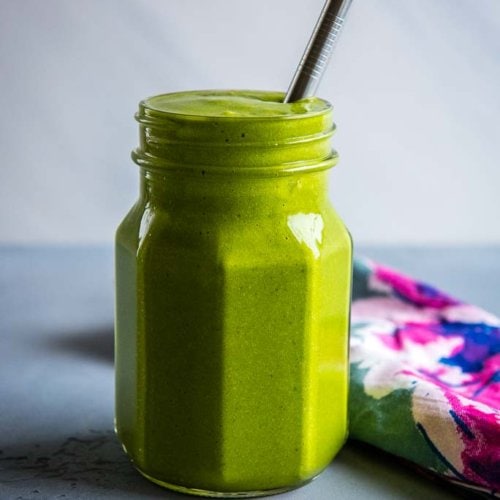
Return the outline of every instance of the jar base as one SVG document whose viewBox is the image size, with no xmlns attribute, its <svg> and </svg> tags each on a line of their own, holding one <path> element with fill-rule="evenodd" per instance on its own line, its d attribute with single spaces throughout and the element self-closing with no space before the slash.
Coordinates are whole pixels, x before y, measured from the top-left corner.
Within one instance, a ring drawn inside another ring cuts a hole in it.
<svg viewBox="0 0 500 500">
<path fill-rule="evenodd" d="M 315 477 L 306 480 L 296 485 L 265 490 L 261 490 L 237 492 L 222 492 L 193 488 L 169 483 L 155 478 L 136 467 L 137 470 L 148 480 L 164 488 L 184 494 L 202 497 L 215 498 L 250 498 L 261 497 L 280 494 L 299 488 L 311 482 Z"/>
</svg>

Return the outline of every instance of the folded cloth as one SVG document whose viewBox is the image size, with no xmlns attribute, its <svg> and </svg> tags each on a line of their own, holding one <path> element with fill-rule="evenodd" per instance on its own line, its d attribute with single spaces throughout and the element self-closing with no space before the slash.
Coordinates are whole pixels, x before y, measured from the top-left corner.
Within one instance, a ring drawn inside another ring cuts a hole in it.
<svg viewBox="0 0 500 500">
<path fill-rule="evenodd" d="M 500 496 L 500 319 L 477 307 L 461 302 L 428 285 L 413 280 L 388 268 L 363 260 L 355 262 L 351 333 L 350 437 L 366 442 L 411 461 L 450 481 L 495 496 Z"/>
</svg>

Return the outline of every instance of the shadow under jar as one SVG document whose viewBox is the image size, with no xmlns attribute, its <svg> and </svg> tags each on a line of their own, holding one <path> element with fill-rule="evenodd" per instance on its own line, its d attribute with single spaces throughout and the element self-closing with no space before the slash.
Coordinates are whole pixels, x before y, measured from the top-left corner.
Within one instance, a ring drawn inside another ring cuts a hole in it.
<svg viewBox="0 0 500 500">
<path fill-rule="evenodd" d="M 317 97 L 283 105 L 281 93 L 250 91 L 199 91 L 160 95 L 141 101 L 137 119 L 140 125 L 140 147 L 132 154 L 141 171 L 141 196 L 116 231 L 116 429 L 123 446 L 139 471 L 149 479 L 172 490 L 205 496 L 224 497 L 258 496 L 283 491 L 305 484 L 325 468 L 344 443 L 347 433 L 348 339 L 352 249 L 350 235 L 328 200 L 327 175 L 337 158 L 329 143 L 334 129 L 331 105 Z"/>
</svg>

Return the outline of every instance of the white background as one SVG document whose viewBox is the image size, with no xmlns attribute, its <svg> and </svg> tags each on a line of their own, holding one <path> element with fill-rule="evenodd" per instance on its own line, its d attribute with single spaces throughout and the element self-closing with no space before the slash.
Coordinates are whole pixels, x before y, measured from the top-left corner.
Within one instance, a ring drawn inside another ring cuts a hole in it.
<svg viewBox="0 0 500 500">
<path fill-rule="evenodd" d="M 133 115 L 140 98 L 159 93 L 198 88 L 248 88 L 285 90 L 324 0 L 0 0 L 0 243 L 111 243 L 114 229 L 137 196 L 138 170 L 128 157 L 138 138 Z M 348 21 L 319 93 L 334 104 L 338 129 L 334 142 L 342 161 L 332 173 L 332 200 L 358 243 L 415 244 L 500 243 L 500 0 L 354 0 Z"/>
</svg>

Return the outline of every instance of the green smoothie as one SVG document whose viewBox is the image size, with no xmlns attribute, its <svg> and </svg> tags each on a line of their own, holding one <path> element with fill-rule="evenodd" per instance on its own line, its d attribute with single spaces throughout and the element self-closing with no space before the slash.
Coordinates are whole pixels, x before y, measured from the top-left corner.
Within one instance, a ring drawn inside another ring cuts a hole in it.
<svg viewBox="0 0 500 500">
<path fill-rule="evenodd" d="M 155 96 L 142 102 L 137 117 L 140 124 L 140 147 L 132 154 L 141 171 L 141 196 L 117 230 L 116 245 L 116 426 L 119 437 L 138 470 L 150 479 L 172 489 L 206 496 L 266 493 L 289 489 L 307 482 L 325 468 L 344 443 L 347 431 L 348 331 L 351 278 L 351 238 L 328 200 L 327 175 L 337 158 L 329 142 L 334 129 L 330 104 L 316 97 L 291 104 L 281 104 L 282 93 L 237 91 L 197 91 Z"/>
</svg>

